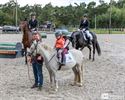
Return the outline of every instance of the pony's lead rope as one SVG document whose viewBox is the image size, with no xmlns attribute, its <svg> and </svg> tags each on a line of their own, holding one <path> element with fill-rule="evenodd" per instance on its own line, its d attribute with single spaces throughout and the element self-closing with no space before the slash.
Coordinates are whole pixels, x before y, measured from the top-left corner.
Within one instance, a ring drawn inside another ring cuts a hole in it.
<svg viewBox="0 0 125 100">
<path fill-rule="evenodd" d="M 56 54 L 55 52 L 53 55 L 47 63 L 46 65 L 48 65 L 53 58 Z"/>
<path fill-rule="evenodd" d="M 29 80 L 31 84 L 33 84 L 33 80 L 32 82 L 30 75 L 29 66 L 27 62 L 28 75 Z M 32 56 L 38 44 L 38 42 L 34 49 L 31 53 L 30 55 Z"/>
<path fill-rule="evenodd" d="M 29 71 L 30 73 L 29 69 L 29 65 L 27 64 L 28 73 L 28 77 L 31 84 L 34 82 L 31 80 L 30 74 Z"/>
</svg>

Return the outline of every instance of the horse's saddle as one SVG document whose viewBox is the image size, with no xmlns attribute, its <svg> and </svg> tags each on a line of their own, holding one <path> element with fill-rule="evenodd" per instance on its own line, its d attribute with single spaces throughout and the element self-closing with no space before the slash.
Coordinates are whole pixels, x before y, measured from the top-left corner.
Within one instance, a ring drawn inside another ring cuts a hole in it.
<svg viewBox="0 0 125 100">
<path fill-rule="evenodd" d="M 66 59 L 66 63 L 70 63 L 74 61 L 74 59 L 71 53 L 69 51 L 66 55 L 65 53 Z"/>
<path fill-rule="evenodd" d="M 91 44 L 91 43 L 93 39 L 92 33 L 90 31 L 86 32 L 87 31 L 81 31 L 80 36 L 81 37 L 83 37 L 86 43 Z M 80 37 L 79 42 L 82 43 L 83 39 L 81 38 Z"/>
<path fill-rule="evenodd" d="M 66 65 L 67 63 L 71 63 L 75 61 L 71 53 L 68 51 L 69 52 L 65 54 L 65 59 L 62 60 L 65 60 L 65 64 L 63 63 L 64 64 L 59 64 L 59 66 L 58 70 L 60 70 L 62 66 Z"/>
</svg>

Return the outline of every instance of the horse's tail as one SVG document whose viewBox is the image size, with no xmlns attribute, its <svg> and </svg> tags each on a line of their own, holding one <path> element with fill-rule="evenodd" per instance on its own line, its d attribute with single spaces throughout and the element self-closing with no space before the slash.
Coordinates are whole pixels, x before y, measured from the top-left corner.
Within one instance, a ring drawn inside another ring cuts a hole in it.
<svg viewBox="0 0 125 100">
<path fill-rule="evenodd" d="M 98 40 L 96 43 L 96 49 L 99 56 L 101 55 L 101 49 L 99 45 Z"/>
</svg>

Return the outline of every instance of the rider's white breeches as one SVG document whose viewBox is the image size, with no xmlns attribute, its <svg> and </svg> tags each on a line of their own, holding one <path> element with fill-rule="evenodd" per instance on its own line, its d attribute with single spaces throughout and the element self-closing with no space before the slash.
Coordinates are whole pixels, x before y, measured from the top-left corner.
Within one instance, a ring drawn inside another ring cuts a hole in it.
<svg viewBox="0 0 125 100">
<path fill-rule="evenodd" d="M 92 40 L 92 36 L 89 31 L 89 30 L 84 31 L 88 34 L 87 35 L 90 39 L 91 40 Z"/>
<path fill-rule="evenodd" d="M 82 29 L 84 38 L 87 40 L 84 33 L 85 31 L 87 35 L 90 39 L 91 40 L 92 40 L 92 36 L 89 31 L 89 30 Z"/>
</svg>

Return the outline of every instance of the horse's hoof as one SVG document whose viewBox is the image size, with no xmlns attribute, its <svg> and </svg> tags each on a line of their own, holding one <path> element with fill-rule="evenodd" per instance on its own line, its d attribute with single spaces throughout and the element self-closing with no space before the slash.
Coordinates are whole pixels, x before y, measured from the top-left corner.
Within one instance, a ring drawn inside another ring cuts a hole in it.
<svg viewBox="0 0 125 100">
<path fill-rule="evenodd" d="M 26 66 L 28 63 L 25 63 Z"/>
<path fill-rule="evenodd" d="M 89 61 L 91 58 L 91 56 L 89 56 Z"/>
<path fill-rule="evenodd" d="M 84 85 L 81 83 L 77 83 L 77 86 L 82 87 Z"/>
<path fill-rule="evenodd" d="M 59 90 L 56 88 L 55 91 L 56 92 Z"/>
<path fill-rule="evenodd" d="M 74 86 L 77 84 L 72 83 L 69 85 Z"/>
<path fill-rule="evenodd" d="M 51 90 L 53 87 L 54 86 L 50 86 Z"/>
<path fill-rule="evenodd" d="M 79 87 L 82 87 L 83 85 L 84 84 L 80 84 Z"/>
</svg>

